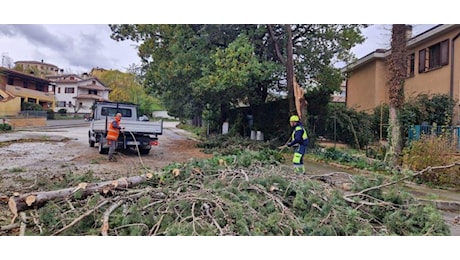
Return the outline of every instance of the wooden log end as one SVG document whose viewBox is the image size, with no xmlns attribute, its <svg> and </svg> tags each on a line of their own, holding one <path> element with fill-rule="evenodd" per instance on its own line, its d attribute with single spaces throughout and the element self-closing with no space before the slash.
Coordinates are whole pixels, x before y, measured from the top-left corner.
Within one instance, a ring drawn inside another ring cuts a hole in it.
<svg viewBox="0 0 460 260">
<path fill-rule="evenodd" d="M 29 195 L 31 196 L 27 196 L 25 201 L 28 206 L 30 207 L 36 200 L 36 196 L 34 195 Z"/>
</svg>

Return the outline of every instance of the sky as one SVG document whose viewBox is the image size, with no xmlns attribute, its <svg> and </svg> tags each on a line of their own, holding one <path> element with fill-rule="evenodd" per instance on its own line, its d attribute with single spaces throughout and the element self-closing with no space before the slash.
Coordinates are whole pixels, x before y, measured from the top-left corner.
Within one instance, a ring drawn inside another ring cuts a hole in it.
<svg viewBox="0 0 460 260">
<path fill-rule="evenodd" d="M 7 67 L 17 61 L 41 61 L 55 65 L 64 70 L 65 73 L 79 73 L 88 72 L 95 67 L 125 71 L 131 65 L 140 63 L 136 47 L 138 43 L 130 41 L 116 41 L 110 38 L 111 30 L 107 24 L 0 24 L 0 54 L 2 58 L 2 66 Z M 388 48 L 391 34 L 391 24 L 374 24 L 362 31 L 367 41 L 351 49 L 358 59 L 379 48 Z M 414 36 L 434 26 L 433 24 L 414 24 L 413 29 Z"/>
<path fill-rule="evenodd" d="M 0 65 L 4 66 L 16 61 L 33 60 L 53 64 L 64 70 L 65 73 L 80 73 L 87 72 L 96 67 L 125 71 L 131 65 L 141 63 L 136 50 L 137 43 L 130 41 L 115 41 L 110 38 L 111 31 L 108 24 L 156 23 L 170 24 L 180 23 L 231 24 L 239 23 L 254 24 L 298 24 L 302 23 L 345 24 L 374 24 L 363 31 L 367 41 L 351 49 L 358 59 L 379 48 L 388 48 L 389 44 L 391 23 L 407 23 L 414 22 L 413 35 L 418 34 L 440 23 L 456 23 L 445 18 L 454 19 L 457 15 L 454 8 L 447 9 L 442 6 L 430 5 L 430 15 L 412 17 L 418 12 L 416 8 L 422 8 L 426 0 L 419 0 L 416 7 L 408 1 L 386 0 L 384 5 L 363 7 L 360 0 L 343 1 L 339 0 L 317 1 L 282 1 L 288 12 L 280 11 L 280 6 L 268 3 L 262 5 L 256 1 L 238 0 L 211 5 L 208 0 L 170 0 L 148 5 L 142 0 L 119 1 L 113 0 L 109 6 L 106 1 L 79 0 L 77 4 L 67 5 L 58 5 L 52 0 L 24 0 L 2 2 L 2 10 L 11 10 L 0 15 Z M 443 18 L 436 17 L 435 13 L 443 14 Z M 396 3 L 400 9 L 393 8 Z"/>
<path fill-rule="evenodd" d="M 132 64 L 139 63 L 139 58 L 135 47 L 132 42 L 118 42 L 110 38 L 111 31 L 108 25 L 95 24 L 91 25 L 85 24 L 0 24 L 0 55 L 9 57 L 14 62 L 28 60 L 41 61 L 55 65 L 63 69 L 67 73 L 77 73 L 88 72 L 95 67 L 125 71 Z M 6 67 L 7 60 L 2 59 L 2 65 Z"/>
</svg>

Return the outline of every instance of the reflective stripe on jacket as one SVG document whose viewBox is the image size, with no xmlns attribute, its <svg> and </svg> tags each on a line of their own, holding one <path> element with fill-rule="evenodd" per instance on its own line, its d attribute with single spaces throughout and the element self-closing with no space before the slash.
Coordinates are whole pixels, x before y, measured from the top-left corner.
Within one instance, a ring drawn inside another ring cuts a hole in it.
<svg viewBox="0 0 460 260">
<path fill-rule="evenodd" d="M 301 124 L 297 124 L 294 129 L 291 136 L 291 140 L 290 144 L 293 145 L 297 143 L 298 143 L 301 145 L 307 145 L 308 143 L 308 136 L 306 131 L 302 125 Z M 298 133 L 302 132 L 302 134 L 301 135 Z"/>
<path fill-rule="evenodd" d="M 107 140 L 118 140 L 118 138 L 120 131 L 119 121 L 117 120 L 112 121 L 108 126 Z M 114 125 L 115 123 L 115 127 Z"/>
</svg>

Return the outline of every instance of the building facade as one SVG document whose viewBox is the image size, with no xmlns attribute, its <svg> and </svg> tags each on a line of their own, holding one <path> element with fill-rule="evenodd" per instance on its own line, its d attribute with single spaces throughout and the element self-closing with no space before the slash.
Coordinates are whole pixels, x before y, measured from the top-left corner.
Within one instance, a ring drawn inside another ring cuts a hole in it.
<svg viewBox="0 0 460 260">
<path fill-rule="evenodd" d="M 460 25 L 454 24 L 445 25 L 441 24 L 414 37 L 408 37 L 407 46 L 407 77 L 404 84 L 404 94 L 406 99 L 422 94 L 432 95 L 435 94 L 446 94 L 458 102 L 460 95 L 460 40 L 458 39 L 460 35 Z M 346 106 L 361 111 L 372 112 L 374 108 L 380 105 L 389 103 L 387 80 L 387 69 L 386 60 L 392 50 L 387 50 L 379 49 L 358 60 L 354 63 L 344 68 L 344 70 L 347 74 L 346 89 Z M 458 106 L 455 107 L 453 124 L 460 124 Z M 408 35 L 411 35 L 411 29 L 409 26 Z"/>
<path fill-rule="evenodd" d="M 20 72 L 2 67 L 0 67 L 0 116 L 17 116 L 21 111 L 22 104 L 25 102 L 31 102 L 40 105 L 44 110 L 49 109 L 54 109 L 55 103 L 55 98 L 54 93 L 50 92 L 51 81 L 37 77 L 33 75 Z"/>
<path fill-rule="evenodd" d="M 56 97 L 56 105 L 54 111 L 57 112 L 62 109 L 65 109 L 68 113 L 91 114 L 91 108 L 95 100 L 109 100 L 110 88 L 106 87 L 100 80 L 95 77 L 88 76 L 85 72 L 81 77 L 75 74 L 67 74 L 51 76 L 46 77 L 53 83 L 53 91 Z"/>
<path fill-rule="evenodd" d="M 48 75 L 58 75 L 58 74 L 63 72 L 63 69 L 60 69 L 55 65 L 49 63 L 45 63 L 42 59 L 41 62 L 37 61 L 17 61 L 14 63 L 17 68 L 21 68 L 23 72 L 33 71 L 37 71 L 38 73 L 39 74 L 35 76 L 38 76 L 43 78 Z"/>
</svg>

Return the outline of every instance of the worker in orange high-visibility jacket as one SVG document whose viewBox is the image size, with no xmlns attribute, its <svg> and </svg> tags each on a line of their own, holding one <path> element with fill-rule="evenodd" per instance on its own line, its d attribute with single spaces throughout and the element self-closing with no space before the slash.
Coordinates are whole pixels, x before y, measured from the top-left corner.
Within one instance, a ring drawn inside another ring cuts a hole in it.
<svg viewBox="0 0 460 260">
<path fill-rule="evenodd" d="M 117 113 L 114 118 L 114 119 L 108 126 L 107 141 L 109 145 L 109 149 L 108 156 L 109 161 L 115 161 L 113 155 L 117 147 L 117 142 L 120 132 L 122 128 L 120 123 L 122 115 L 121 113 Z"/>
<path fill-rule="evenodd" d="M 295 149 L 292 162 L 293 162 L 294 169 L 294 173 L 305 174 L 305 168 L 303 162 L 303 157 L 307 149 L 308 141 L 308 136 L 306 131 L 298 116 L 294 115 L 290 117 L 290 125 L 294 128 L 289 142 L 287 144 L 288 147 L 295 146 L 293 145 L 299 144 Z"/>
</svg>

